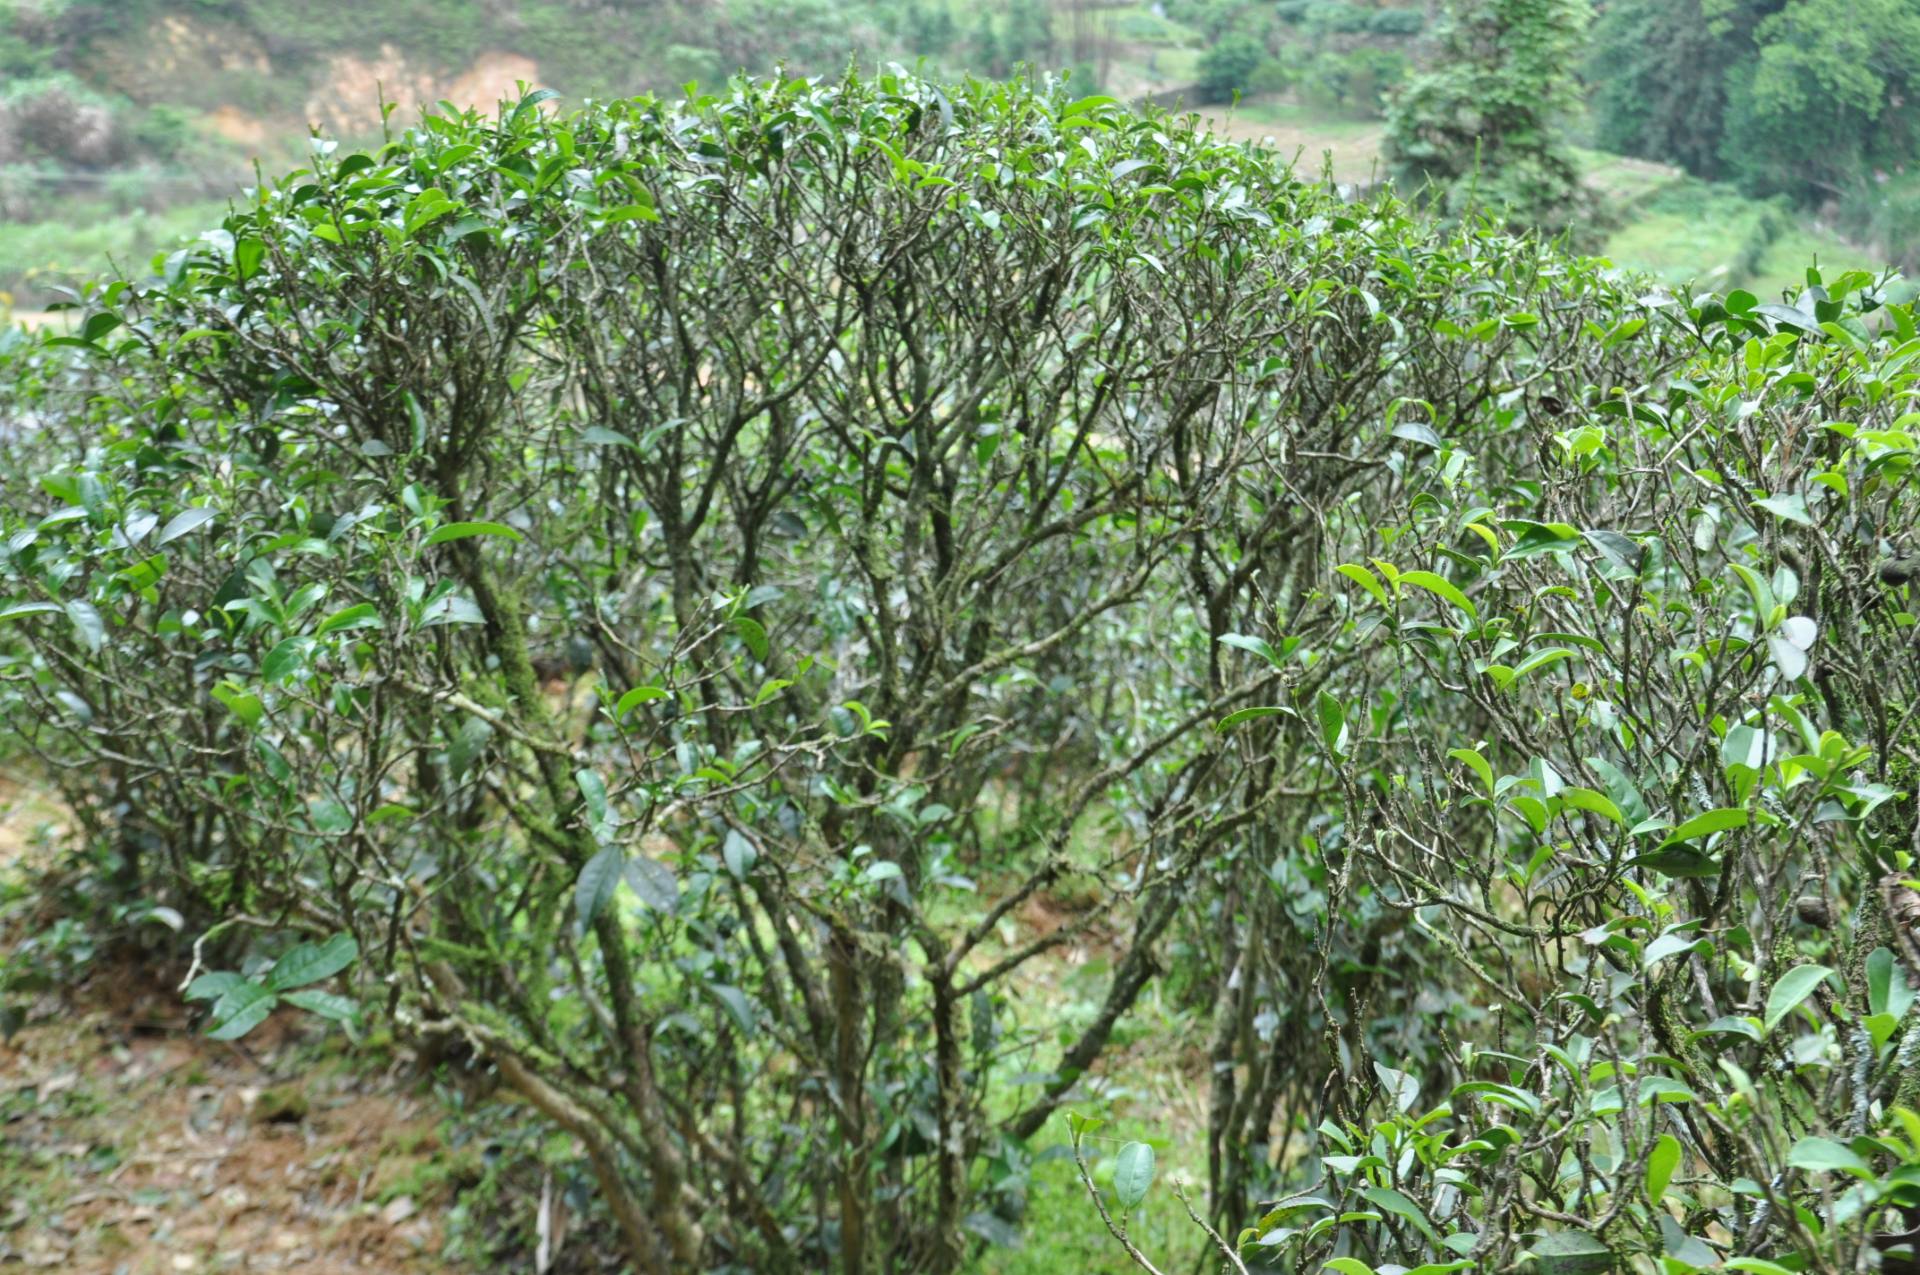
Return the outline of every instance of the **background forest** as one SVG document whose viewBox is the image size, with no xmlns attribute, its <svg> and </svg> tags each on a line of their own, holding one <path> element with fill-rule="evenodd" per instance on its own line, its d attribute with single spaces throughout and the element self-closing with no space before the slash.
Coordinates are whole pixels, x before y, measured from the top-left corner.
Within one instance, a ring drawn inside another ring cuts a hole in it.
<svg viewBox="0 0 1920 1275">
<path fill-rule="evenodd" d="M 1291 1275 L 1817 1275 L 1914 1269 L 1920 1236 L 1920 547 L 1914 536 L 1920 337 L 1906 281 L 1912 4 L 1460 0 L 1459 4 L 857 5 L 50 1 L 5 10 L 0 249 L 24 322 L 0 334 L 0 1261 L 78 1271 L 1287 1272 Z"/>
</svg>

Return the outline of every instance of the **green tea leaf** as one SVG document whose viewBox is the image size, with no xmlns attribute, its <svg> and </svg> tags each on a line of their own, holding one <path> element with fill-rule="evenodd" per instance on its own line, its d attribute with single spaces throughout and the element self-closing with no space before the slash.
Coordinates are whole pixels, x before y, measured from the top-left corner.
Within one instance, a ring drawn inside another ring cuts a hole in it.
<svg viewBox="0 0 1920 1275">
<path fill-rule="evenodd" d="M 1722 808 L 1709 811 L 1688 820 L 1672 831 L 1660 844 L 1665 847 L 1706 837 L 1719 832 L 1746 826 L 1751 818 L 1745 809 L 1731 808 Z"/>
<path fill-rule="evenodd" d="M 1790 1013 L 1802 1003 L 1834 971 L 1822 965 L 1806 964 L 1790 970 L 1777 981 L 1769 994 L 1764 1019 L 1765 1028 L 1769 1033 Z"/>
<path fill-rule="evenodd" d="M 339 933 L 319 944 L 303 943 L 283 954 L 275 963 L 267 975 L 268 987 L 277 992 L 300 987 L 328 978 L 346 968 L 358 955 L 357 941 L 349 934 Z"/>
<path fill-rule="evenodd" d="M 1863 1179 L 1870 1179 L 1873 1175 L 1872 1169 L 1866 1160 L 1847 1146 L 1827 1138 L 1810 1136 L 1802 1138 L 1789 1150 L 1788 1163 L 1794 1167 L 1821 1172 L 1844 1172 Z"/>
<path fill-rule="evenodd" d="M 1682 1148 L 1677 1138 L 1669 1134 L 1663 1134 L 1658 1138 L 1649 1154 L 1646 1176 L 1646 1189 L 1649 1200 L 1656 1206 L 1660 1205 L 1666 1189 L 1681 1159 Z"/>
<path fill-rule="evenodd" d="M 599 851 L 583 866 L 577 879 L 574 892 L 578 931 L 584 933 L 594 922 L 615 893 L 626 869 L 625 853 L 617 846 L 607 846 Z"/>
<path fill-rule="evenodd" d="M 1123 1146 L 1117 1157 L 1114 1178 L 1114 1190 L 1122 1209 L 1130 1212 L 1143 1201 L 1153 1181 L 1155 1170 L 1155 1154 L 1150 1146 L 1142 1142 L 1134 1141 Z"/>
<path fill-rule="evenodd" d="M 1424 589 L 1444 599 L 1477 621 L 1477 611 L 1474 605 L 1460 589 L 1444 578 L 1430 571 L 1417 570 L 1403 573 L 1400 577 L 1400 582 Z"/>
<path fill-rule="evenodd" d="M 519 541 L 524 538 L 512 528 L 500 523 L 480 521 L 467 521 L 445 524 L 426 536 L 422 546 L 429 547 L 457 540 L 478 536 L 494 536 Z"/>
</svg>

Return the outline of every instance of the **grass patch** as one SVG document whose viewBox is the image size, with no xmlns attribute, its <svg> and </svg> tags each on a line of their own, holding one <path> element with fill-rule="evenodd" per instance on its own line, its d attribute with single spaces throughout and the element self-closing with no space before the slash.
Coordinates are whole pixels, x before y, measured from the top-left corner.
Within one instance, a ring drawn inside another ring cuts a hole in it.
<svg viewBox="0 0 1920 1275">
<path fill-rule="evenodd" d="M 228 208 L 225 199 L 182 203 L 158 211 L 113 212 L 106 204 L 74 203 L 62 208 L 57 220 L 0 223 L 0 291 L 11 293 L 13 304 L 25 310 L 59 298 L 58 288 L 71 288 L 107 269 L 110 262 L 137 275 L 156 252 L 175 246 L 220 223 Z"/>
<path fill-rule="evenodd" d="M 1085 1275 L 1116 1275 L 1137 1269 L 1104 1228 L 1070 1159 L 1056 1158 L 1034 1166 L 1021 1244 L 1017 1247 L 990 1246 L 969 1269 L 977 1275 L 1057 1275 L 1069 1271 Z M 1191 1271 L 1204 1237 L 1194 1228 L 1169 1188 L 1170 1176 L 1196 1177 L 1191 1167 L 1182 1163 L 1163 1164 L 1146 1199 L 1129 1220 L 1129 1237 L 1165 1271 Z M 1189 1198 L 1204 1210 L 1204 1169 L 1186 1188 Z M 1120 1143 L 1101 1144 L 1103 1150 L 1116 1153 Z"/>
<path fill-rule="evenodd" d="M 1750 199 L 1727 187 L 1682 177 L 1656 190 L 1607 240 L 1603 254 L 1622 267 L 1647 271 L 1663 281 L 1676 285 L 1689 282 L 1718 291 L 1742 287 L 1764 297 L 1803 286 L 1807 267 L 1817 262 L 1824 272 L 1848 268 L 1878 268 L 1871 255 L 1832 234 L 1806 225 L 1791 210 L 1773 202 Z"/>
</svg>

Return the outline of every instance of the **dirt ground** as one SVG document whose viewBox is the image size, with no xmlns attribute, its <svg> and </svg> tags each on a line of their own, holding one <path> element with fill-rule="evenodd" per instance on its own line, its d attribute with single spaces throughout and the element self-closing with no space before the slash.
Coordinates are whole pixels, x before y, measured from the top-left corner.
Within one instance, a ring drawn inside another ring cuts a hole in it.
<svg viewBox="0 0 1920 1275">
<path fill-rule="evenodd" d="M 56 1022 L 29 1027 L 0 1051 L 0 1119 L 5 1140 L 0 1169 L 6 1212 L 0 1219 L 0 1262 L 67 1271 L 149 1275 L 205 1271 L 392 1272 L 444 1270 L 432 1214 L 404 1191 L 410 1163 L 434 1148 L 430 1099 L 368 1090 L 349 1072 L 302 1082 L 277 1064 L 301 1046 L 291 1022 L 271 1023 L 248 1039 L 248 1051 L 204 1041 L 191 1032 L 170 989 L 141 984 L 139 971 L 122 971 L 110 988 L 89 989 Z"/>
<path fill-rule="evenodd" d="M 16 1264 L 82 1275 L 173 1275 L 213 1271 L 376 1272 L 447 1271 L 436 1221 L 454 1154 L 439 1144 L 436 1103 L 403 1068 L 372 1074 L 348 1067 L 316 1020 L 289 1012 L 275 1017 L 237 1046 L 207 1041 L 174 988 L 182 971 L 118 959 L 94 968 L 77 986 L 46 991 L 31 1008 L 28 1024 L 0 1048 L 0 1269 Z M 18 872 L 58 825 L 59 808 L 0 778 L 0 872 Z M 0 963 L 25 937 L 17 914 L 12 933 L 0 932 Z"/>
</svg>

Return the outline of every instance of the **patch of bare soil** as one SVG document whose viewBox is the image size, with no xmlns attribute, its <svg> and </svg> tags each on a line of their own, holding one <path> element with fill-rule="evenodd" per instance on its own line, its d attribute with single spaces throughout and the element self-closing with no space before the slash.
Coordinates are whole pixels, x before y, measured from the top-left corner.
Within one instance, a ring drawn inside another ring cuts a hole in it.
<svg viewBox="0 0 1920 1275">
<path fill-rule="evenodd" d="M 98 974 L 64 999 L 59 1014 L 27 1028 L 0 1050 L 0 1231 L 0 1262 L 79 1273 L 154 1275 L 240 1270 L 308 1273 L 446 1271 L 434 1210 L 407 1191 L 436 1180 L 428 1168 L 437 1154 L 433 1100 L 340 1068 L 315 1067 L 310 1021 L 289 1015 L 271 1020 L 239 1046 L 208 1041 L 190 1025 L 171 983 L 178 971 L 120 969 Z"/>
<path fill-rule="evenodd" d="M 10 774 L 0 772 L 0 870 L 44 864 L 50 847 L 69 830 L 71 814 L 42 789 Z M 15 314 L 15 319 L 33 326 L 31 320 L 38 317 L 50 326 L 67 320 L 69 311 L 41 315 Z M 5 944 L 0 942 L 0 952 L 4 952 Z"/>
<path fill-rule="evenodd" d="M 1385 178 L 1381 152 L 1385 137 L 1384 124 L 1360 126 L 1332 140 L 1314 126 L 1260 121 L 1224 111 L 1208 117 L 1208 125 L 1214 132 L 1234 140 L 1252 142 L 1295 164 L 1301 177 L 1318 177 L 1330 161 L 1333 180 L 1345 184 L 1369 185 Z"/>
<path fill-rule="evenodd" d="M 260 116 L 248 113 L 231 104 L 222 104 L 202 116 L 202 125 L 206 130 L 223 139 L 247 147 L 263 146 L 285 132 L 278 121 L 270 121 Z"/>
<path fill-rule="evenodd" d="M 399 107 L 398 119 L 409 123 L 414 112 L 446 99 L 458 107 L 491 110 L 499 101 L 517 98 L 519 83 L 538 84 L 539 68 L 533 60 L 521 54 L 499 51 L 484 54 L 462 72 L 449 76 L 412 63 L 392 45 L 383 45 L 373 57 L 347 53 L 330 58 L 305 109 L 310 120 L 326 131 L 342 134 L 361 133 L 380 124 L 379 106 L 383 100 Z"/>
</svg>

